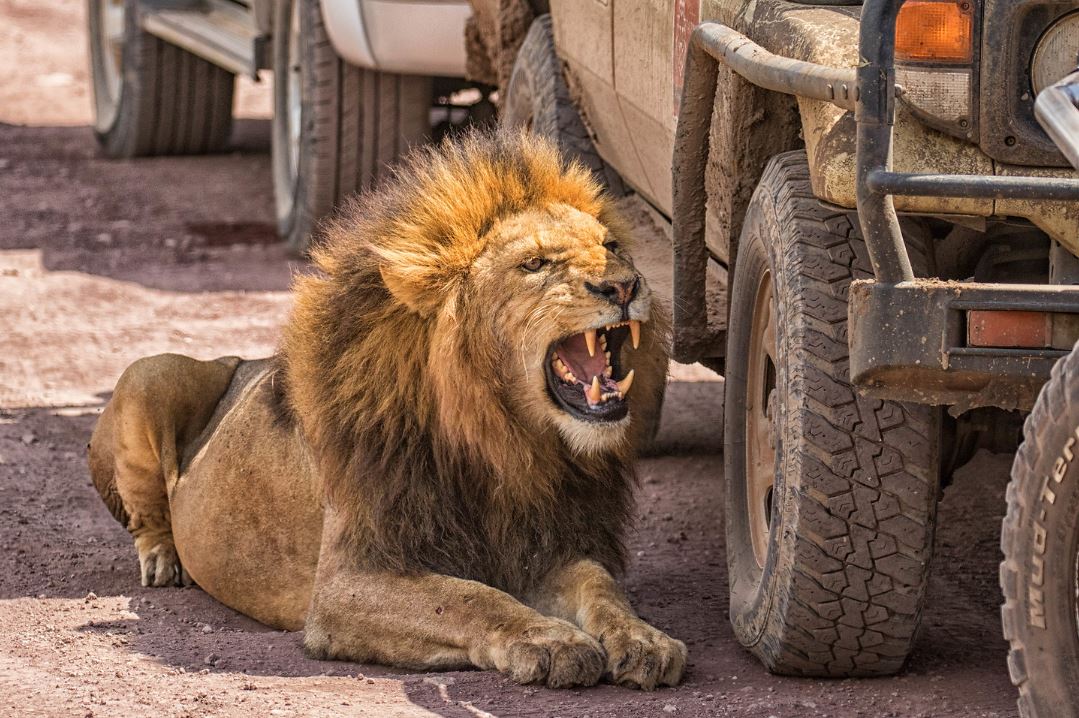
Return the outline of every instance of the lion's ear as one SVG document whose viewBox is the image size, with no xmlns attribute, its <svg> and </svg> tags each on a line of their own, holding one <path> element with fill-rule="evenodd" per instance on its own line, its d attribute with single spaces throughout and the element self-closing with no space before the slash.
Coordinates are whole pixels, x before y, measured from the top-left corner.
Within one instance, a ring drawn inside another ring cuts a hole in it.
<svg viewBox="0 0 1079 718">
<path fill-rule="evenodd" d="M 412 311 L 422 316 L 428 316 L 436 311 L 443 298 L 443 284 L 440 277 L 428 267 L 421 265 L 404 266 L 403 265 L 380 265 L 380 272 L 383 282 L 393 296 Z"/>
</svg>

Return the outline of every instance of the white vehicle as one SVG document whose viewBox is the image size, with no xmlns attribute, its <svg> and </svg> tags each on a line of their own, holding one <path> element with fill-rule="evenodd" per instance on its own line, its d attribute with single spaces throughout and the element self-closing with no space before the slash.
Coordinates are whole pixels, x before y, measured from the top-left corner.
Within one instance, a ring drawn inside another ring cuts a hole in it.
<svg viewBox="0 0 1079 718">
<path fill-rule="evenodd" d="M 257 78 L 261 70 L 273 70 L 273 175 L 279 232 L 293 251 L 303 253 L 317 222 L 350 194 L 371 185 L 410 145 L 425 141 L 432 133 L 432 106 L 465 85 L 465 24 L 471 12 L 467 0 L 89 0 L 89 23 L 96 134 L 107 155 L 118 158 L 217 152 L 226 148 L 231 133 L 234 78 L 239 73 Z"/>
</svg>

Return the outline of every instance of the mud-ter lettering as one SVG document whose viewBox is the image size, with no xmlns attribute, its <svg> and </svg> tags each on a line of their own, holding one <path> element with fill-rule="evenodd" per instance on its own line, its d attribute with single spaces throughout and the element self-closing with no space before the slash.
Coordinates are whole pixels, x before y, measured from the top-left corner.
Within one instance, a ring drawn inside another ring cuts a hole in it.
<svg viewBox="0 0 1079 718">
<path fill-rule="evenodd" d="M 1048 511 L 1056 502 L 1056 492 L 1053 487 L 1062 483 L 1067 473 L 1074 456 L 1072 449 L 1079 437 L 1079 426 L 1077 426 L 1062 448 L 1061 453 L 1054 462 L 1052 472 L 1044 478 L 1039 496 L 1039 503 L 1033 514 L 1034 539 L 1031 560 L 1031 570 L 1028 586 L 1028 624 L 1039 629 L 1046 629 L 1044 602 L 1045 560 L 1048 543 L 1048 532 L 1044 524 Z"/>
</svg>

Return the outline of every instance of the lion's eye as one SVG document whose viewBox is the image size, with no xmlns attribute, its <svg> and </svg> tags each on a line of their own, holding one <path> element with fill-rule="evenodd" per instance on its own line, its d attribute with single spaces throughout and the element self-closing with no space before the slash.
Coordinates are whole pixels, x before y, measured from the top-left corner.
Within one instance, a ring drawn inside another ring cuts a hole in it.
<svg viewBox="0 0 1079 718">
<path fill-rule="evenodd" d="M 610 240 L 604 243 L 605 248 L 612 252 L 618 249 L 620 245 L 619 245 L 618 241 L 614 240 Z"/>
<path fill-rule="evenodd" d="M 536 272 L 546 264 L 548 261 L 541 257 L 533 256 L 525 260 L 520 266 L 527 271 L 532 272 Z"/>
</svg>

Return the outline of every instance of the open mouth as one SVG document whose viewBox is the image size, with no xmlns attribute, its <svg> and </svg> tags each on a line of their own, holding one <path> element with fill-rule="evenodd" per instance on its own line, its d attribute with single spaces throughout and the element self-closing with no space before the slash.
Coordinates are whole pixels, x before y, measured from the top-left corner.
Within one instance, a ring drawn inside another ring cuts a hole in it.
<svg viewBox="0 0 1079 718">
<path fill-rule="evenodd" d="M 621 364 L 621 348 L 628 338 L 635 349 L 640 343 L 640 320 L 628 320 L 573 334 L 553 344 L 548 353 L 546 372 L 548 390 L 557 404 L 578 419 L 594 422 L 611 422 L 620 420 L 628 414 L 629 408 L 626 398 L 632 385 L 634 374 L 632 369 L 624 373 Z"/>
</svg>

